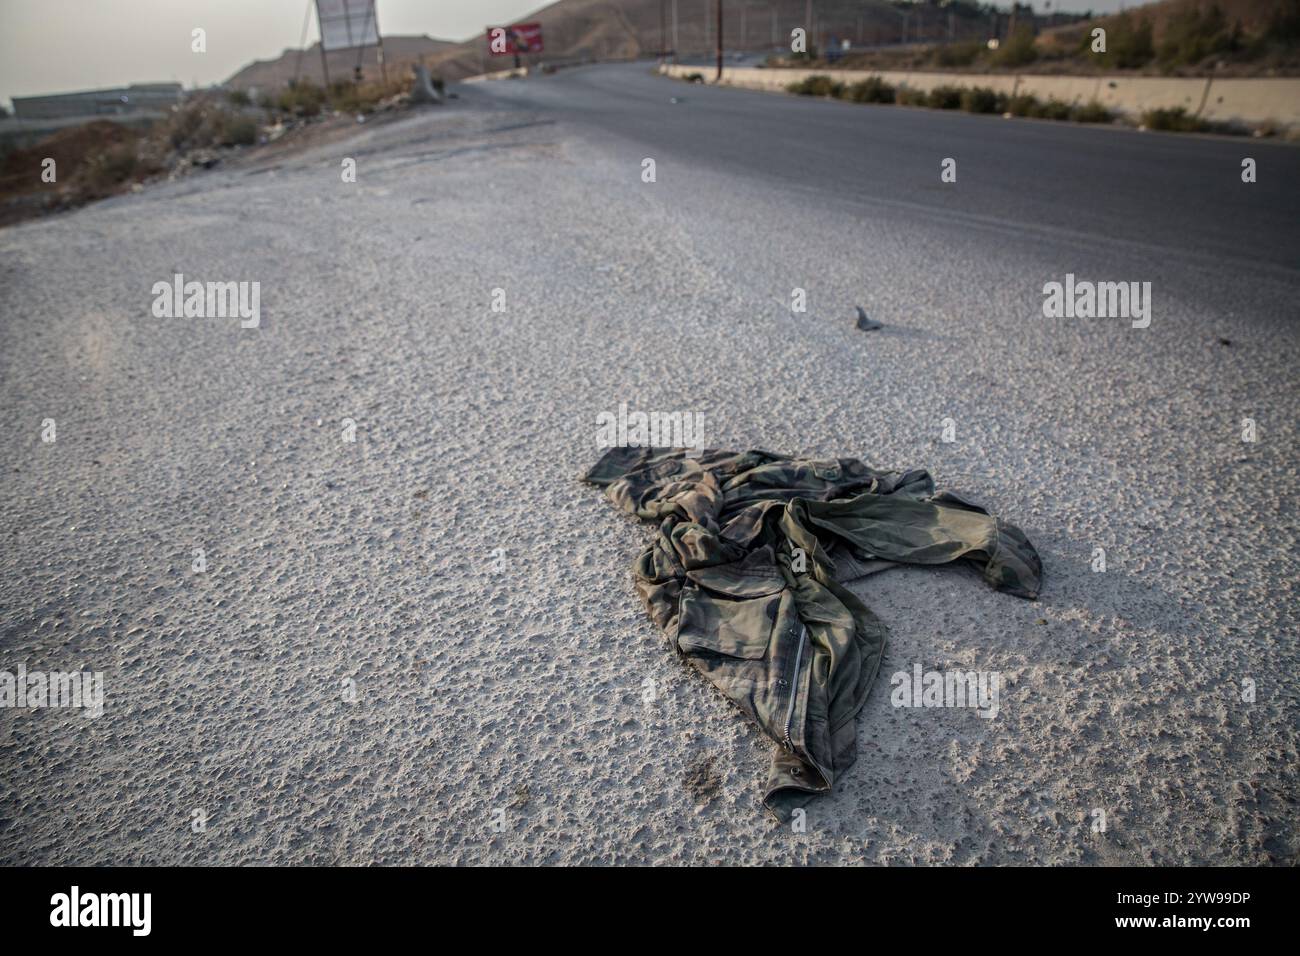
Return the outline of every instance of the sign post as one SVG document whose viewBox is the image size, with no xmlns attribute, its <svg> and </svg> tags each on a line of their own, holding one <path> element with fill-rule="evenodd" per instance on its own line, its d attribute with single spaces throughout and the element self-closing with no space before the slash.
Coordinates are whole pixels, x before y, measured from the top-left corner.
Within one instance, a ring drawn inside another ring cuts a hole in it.
<svg viewBox="0 0 1300 956">
<path fill-rule="evenodd" d="M 544 48 L 541 23 L 527 23 L 501 27 L 487 27 L 487 40 L 489 54 L 493 56 L 513 56 L 516 69 L 521 65 L 521 54 L 542 52 Z"/>
<path fill-rule="evenodd" d="M 377 22 L 376 0 L 315 0 L 320 32 L 320 47 L 325 84 L 327 91 L 330 84 L 326 54 L 330 51 L 358 48 L 357 72 L 359 73 L 366 46 L 375 46 L 382 76 L 386 82 L 386 70 L 381 39 Z"/>
</svg>

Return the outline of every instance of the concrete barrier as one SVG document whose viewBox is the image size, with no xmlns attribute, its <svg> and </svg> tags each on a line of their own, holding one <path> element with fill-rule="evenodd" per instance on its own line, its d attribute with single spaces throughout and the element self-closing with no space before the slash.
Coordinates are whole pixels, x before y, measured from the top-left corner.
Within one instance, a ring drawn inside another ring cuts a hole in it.
<svg viewBox="0 0 1300 956">
<path fill-rule="evenodd" d="M 1209 86 L 1201 116 L 1209 120 L 1224 121 L 1248 117 L 1250 122 L 1273 122 L 1288 129 L 1300 126 L 1300 80 L 1285 78 L 1239 79 L 1227 78 L 1214 80 Z"/>
<path fill-rule="evenodd" d="M 1190 114 L 1198 114 L 1204 102 L 1206 89 L 1210 81 L 1206 78 L 1161 78 L 1109 76 L 1102 78 L 1099 101 L 1105 106 L 1115 111 L 1131 115 L 1140 115 L 1148 110 L 1159 109 L 1183 108 Z"/>
<path fill-rule="evenodd" d="M 410 103 L 415 104 L 429 103 L 434 104 L 440 104 L 444 101 L 441 96 L 433 86 L 428 70 L 423 64 L 416 64 L 414 68 L 414 80 L 410 97 Z"/>
<path fill-rule="evenodd" d="M 777 92 L 812 75 L 828 75 L 849 85 L 875 75 L 894 86 L 926 92 L 938 86 L 981 87 L 1010 95 L 1028 94 L 1044 100 L 1052 98 L 1076 105 L 1095 100 L 1115 112 L 1134 118 L 1151 109 L 1184 107 L 1189 113 L 1214 122 L 1235 122 L 1251 125 L 1273 123 L 1284 128 L 1300 128 L 1300 78 L 1171 78 L 1115 75 L 1089 76 L 1018 74 L 964 74 L 939 72 L 724 68 L 722 84 Z M 715 70 L 696 66 L 666 65 L 660 71 L 678 78 L 697 72 L 711 83 Z"/>
</svg>

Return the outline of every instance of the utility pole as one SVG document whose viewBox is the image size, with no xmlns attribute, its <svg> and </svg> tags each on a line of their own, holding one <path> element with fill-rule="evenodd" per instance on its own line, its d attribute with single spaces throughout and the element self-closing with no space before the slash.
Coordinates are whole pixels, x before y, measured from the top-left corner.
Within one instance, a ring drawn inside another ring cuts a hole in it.
<svg viewBox="0 0 1300 956">
<path fill-rule="evenodd" d="M 723 0 L 716 0 L 716 45 L 717 73 L 715 82 L 720 83 L 723 75 Z"/>
<path fill-rule="evenodd" d="M 666 6 L 667 0 L 660 0 L 660 26 L 661 28 L 659 50 L 659 59 L 661 63 L 665 60 L 667 46 L 666 29 Z"/>
<path fill-rule="evenodd" d="M 679 46 L 678 35 L 678 11 L 677 0 L 672 0 L 672 46 L 674 63 L 677 62 Z"/>
<path fill-rule="evenodd" d="M 777 8 L 774 4 L 771 9 L 772 29 L 772 46 L 774 50 L 779 45 L 778 26 L 778 12 Z"/>
<path fill-rule="evenodd" d="M 320 49 L 322 68 L 327 101 L 329 97 L 329 90 L 331 85 L 329 76 L 326 53 L 324 45 L 324 39 L 323 34 L 320 43 Z"/>
</svg>

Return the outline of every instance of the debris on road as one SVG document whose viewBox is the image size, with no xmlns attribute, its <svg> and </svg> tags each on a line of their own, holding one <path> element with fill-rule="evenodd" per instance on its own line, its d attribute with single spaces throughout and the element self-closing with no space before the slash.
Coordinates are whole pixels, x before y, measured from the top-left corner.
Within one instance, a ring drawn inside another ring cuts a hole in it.
<svg viewBox="0 0 1300 956">
<path fill-rule="evenodd" d="M 861 306 L 856 307 L 858 315 L 856 325 L 857 329 L 864 331 L 873 331 L 883 328 L 883 324 L 877 321 L 870 319 Z"/>
</svg>

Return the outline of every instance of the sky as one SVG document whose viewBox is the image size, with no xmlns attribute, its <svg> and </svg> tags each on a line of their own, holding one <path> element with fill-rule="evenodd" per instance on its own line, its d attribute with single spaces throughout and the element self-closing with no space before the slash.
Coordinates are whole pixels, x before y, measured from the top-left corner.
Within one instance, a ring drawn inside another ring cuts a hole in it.
<svg viewBox="0 0 1300 956">
<path fill-rule="evenodd" d="M 220 82 L 254 59 L 269 59 L 299 45 L 310 0 L 0 0 L 0 101 L 7 103 L 12 96 L 118 86 L 134 82 L 178 81 L 189 87 Z M 382 34 L 426 34 L 439 39 L 463 40 L 480 33 L 486 25 L 515 21 L 548 4 L 548 0 L 378 0 L 378 20 Z M 1107 12 L 1123 6 L 1126 0 L 1055 0 L 1053 8 Z M 191 31 L 198 26 L 206 30 L 207 52 L 191 52 Z M 318 36 L 314 12 L 307 25 L 307 44 Z M 1046 0 L 1034 0 L 1035 9 L 1042 10 Z"/>
</svg>

